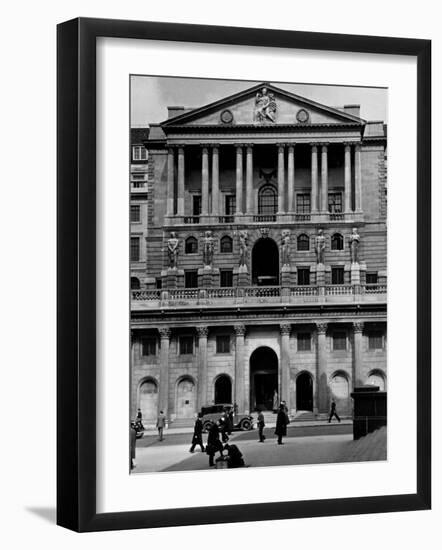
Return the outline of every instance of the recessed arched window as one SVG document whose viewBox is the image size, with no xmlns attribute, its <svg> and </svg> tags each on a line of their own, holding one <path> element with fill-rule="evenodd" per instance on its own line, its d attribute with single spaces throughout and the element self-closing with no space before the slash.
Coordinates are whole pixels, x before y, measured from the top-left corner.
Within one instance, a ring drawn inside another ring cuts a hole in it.
<svg viewBox="0 0 442 550">
<path fill-rule="evenodd" d="M 131 285 L 131 289 L 133 290 L 140 289 L 140 282 L 138 278 L 136 277 L 131 277 L 130 281 Z"/>
<path fill-rule="evenodd" d="M 221 238 L 220 243 L 220 252 L 223 253 L 231 253 L 233 250 L 233 242 L 232 238 L 226 235 Z"/>
<path fill-rule="evenodd" d="M 191 236 L 186 239 L 185 244 L 185 252 L 186 254 L 197 253 L 198 251 L 198 242 L 196 238 Z"/>
<path fill-rule="evenodd" d="M 277 210 L 278 202 L 278 196 L 276 188 L 272 185 L 263 185 L 259 191 L 258 198 L 258 213 L 261 215 L 272 215 L 276 214 Z"/>
<path fill-rule="evenodd" d="M 334 250 L 343 250 L 344 246 L 344 242 L 342 234 L 336 233 L 332 236 L 331 241 L 331 249 Z"/>
<path fill-rule="evenodd" d="M 309 249 L 309 239 L 308 235 L 304 234 L 302 234 L 297 237 L 297 250 L 300 251 L 308 251 Z"/>
</svg>

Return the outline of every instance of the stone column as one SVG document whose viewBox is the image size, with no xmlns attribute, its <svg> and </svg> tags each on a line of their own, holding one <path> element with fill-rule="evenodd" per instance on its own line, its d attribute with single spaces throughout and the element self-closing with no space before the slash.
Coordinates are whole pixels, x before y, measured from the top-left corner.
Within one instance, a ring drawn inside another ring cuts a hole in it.
<svg viewBox="0 0 442 550">
<path fill-rule="evenodd" d="M 198 391 L 197 398 L 198 410 L 200 410 L 202 406 L 207 404 L 207 347 L 208 327 L 204 326 L 197 326 L 196 328 L 198 336 Z"/>
<path fill-rule="evenodd" d="M 250 215 L 253 214 L 253 149 L 251 144 L 246 147 L 246 213 Z"/>
<path fill-rule="evenodd" d="M 219 215 L 219 149 L 217 145 L 215 145 L 212 150 L 212 213 L 215 217 Z"/>
<path fill-rule="evenodd" d="M 168 416 L 168 408 L 169 386 L 169 352 L 171 331 L 169 327 L 164 327 L 159 329 L 161 342 L 160 353 L 160 369 L 159 392 L 159 404 L 158 402 L 159 411 L 163 411 L 167 418 Z"/>
<path fill-rule="evenodd" d="M 351 146 L 348 144 L 344 144 L 344 157 L 345 162 L 344 173 L 344 186 L 345 184 L 344 193 L 344 213 L 349 214 L 351 210 Z"/>
<path fill-rule="evenodd" d="M 312 143 L 311 150 L 311 209 L 312 213 L 318 213 L 318 166 L 317 145 Z"/>
<path fill-rule="evenodd" d="M 327 323 L 317 323 L 317 369 L 316 378 L 317 386 L 316 397 L 317 401 L 316 406 L 319 414 L 327 414 L 328 410 L 328 392 L 327 369 L 327 358 L 326 341 Z"/>
<path fill-rule="evenodd" d="M 234 325 L 235 336 L 236 334 L 235 357 L 235 391 L 234 400 L 238 407 L 238 413 L 245 413 L 245 383 L 244 360 L 244 344 L 246 327 L 242 324 Z"/>
<path fill-rule="evenodd" d="M 285 200 L 284 185 L 285 181 L 284 160 L 284 144 L 278 144 L 278 189 L 278 213 L 285 213 Z"/>
<path fill-rule="evenodd" d="M 285 400 L 290 413 L 291 408 L 290 399 L 290 350 L 289 345 L 291 328 L 291 324 L 280 324 L 281 338 L 281 400 Z"/>
<path fill-rule="evenodd" d="M 353 383 L 353 387 L 363 385 L 364 382 L 362 369 L 363 365 L 363 336 L 364 322 L 353 322 L 354 338 L 354 364 Z"/>
<path fill-rule="evenodd" d="M 177 200 L 177 214 L 180 216 L 184 216 L 184 190 L 185 170 L 185 166 L 184 147 L 178 147 L 178 177 Z"/>
<path fill-rule="evenodd" d="M 167 194 L 166 211 L 166 215 L 171 216 L 174 214 L 174 150 L 171 146 L 168 150 L 167 163 Z"/>
<path fill-rule="evenodd" d="M 321 152 L 321 210 L 324 214 L 328 213 L 328 156 L 327 145 L 322 145 Z"/>
<path fill-rule="evenodd" d="M 357 144 L 355 147 L 355 211 L 361 214 L 362 210 L 362 185 L 361 162 L 361 145 Z"/>
<path fill-rule="evenodd" d="M 242 198 L 243 176 L 243 152 L 242 145 L 236 145 L 236 214 L 242 214 Z"/>
<path fill-rule="evenodd" d="M 288 179 L 287 183 L 288 189 L 288 212 L 295 212 L 295 205 L 294 201 L 295 195 L 294 191 L 295 187 L 295 166 L 294 145 L 289 145 L 288 150 Z"/>
<path fill-rule="evenodd" d="M 207 146 L 203 146 L 202 149 L 202 205 L 201 214 L 207 216 L 209 211 L 209 167 L 208 150 Z"/>
</svg>

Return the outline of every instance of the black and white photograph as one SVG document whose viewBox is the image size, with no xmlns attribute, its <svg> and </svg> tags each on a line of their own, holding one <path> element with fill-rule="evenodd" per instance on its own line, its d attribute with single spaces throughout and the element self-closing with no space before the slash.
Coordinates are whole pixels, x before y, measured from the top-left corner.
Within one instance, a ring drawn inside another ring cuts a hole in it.
<svg viewBox="0 0 442 550">
<path fill-rule="evenodd" d="M 161 472 L 288 466 L 387 460 L 387 144 L 388 88 L 301 83 L 264 82 L 130 75 L 130 177 L 128 197 L 130 204 L 130 341 L 130 424 L 129 470 L 133 474 Z"/>
</svg>

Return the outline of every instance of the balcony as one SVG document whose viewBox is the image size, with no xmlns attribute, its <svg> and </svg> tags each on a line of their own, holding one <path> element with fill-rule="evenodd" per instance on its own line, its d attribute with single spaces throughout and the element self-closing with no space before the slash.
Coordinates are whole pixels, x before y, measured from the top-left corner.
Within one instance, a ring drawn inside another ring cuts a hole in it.
<svg viewBox="0 0 442 550">
<path fill-rule="evenodd" d="M 207 307 L 214 306 L 231 306 L 272 304 L 289 305 L 327 304 L 364 303 L 386 303 L 387 284 L 372 284 L 370 285 L 327 285 L 322 287 L 316 286 L 292 286 L 288 287 L 272 286 L 229 287 L 215 288 L 192 288 L 152 290 L 133 290 L 131 307 L 132 311 L 172 308 L 183 308 L 199 306 Z"/>
</svg>

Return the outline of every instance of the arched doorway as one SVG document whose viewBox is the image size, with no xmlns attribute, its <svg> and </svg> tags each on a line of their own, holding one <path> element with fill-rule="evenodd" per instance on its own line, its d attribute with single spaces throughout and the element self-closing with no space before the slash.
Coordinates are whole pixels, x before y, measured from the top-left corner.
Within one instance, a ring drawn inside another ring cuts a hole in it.
<svg viewBox="0 0 442 550">
<path fill-rule="evenodd" d="M 141 384 L 139 390 L 139 407 L 141 410 L 143 421 L 152 421 L 156 419 L 158 410 L 157 411 L 158 403 L 158 387 L 156 381 L 152 379 L 145 379 Z"/>
<path fill-rule="evenodd" d="M 230 377 L 227 375 L 219 375 L 215 382 L 215 404 L 228 404 L 232 403 L 232 385 Z"/>
<path fill-rule="evenodd" d="M 274 394 L 278 389 L 278 358 L 274 350 L 269 347 L 262 347 L 255 349 L 250 358 L 250 398 L 251 410 L 273 410 L 273 405 Z"/>
<path fill-rule="evenodd" d="M 279 252 L 278 247 L 274 240 L 270 238 L 260 238 L 255 244 L 252 251 L 252 284 L 257 285 L 270 286 L 279 284 Z"/>
<path fill-rule="evenodd" d="M 196 413 L 196 398 L 195 383 L 191 378 L 187 377 L 182 379 L 178 382 L 177 389 L 176 408 L 176 412 L 177 418 L 193 418 Z"/>
<path fill-rule="evenodd" d="M 298 375 L 296 379 L 296 406 L 297 410 L 301 411 L 313 411 L 313 380 L 311 374 L 307 372 L 303 372 Z"/>
</svg>

